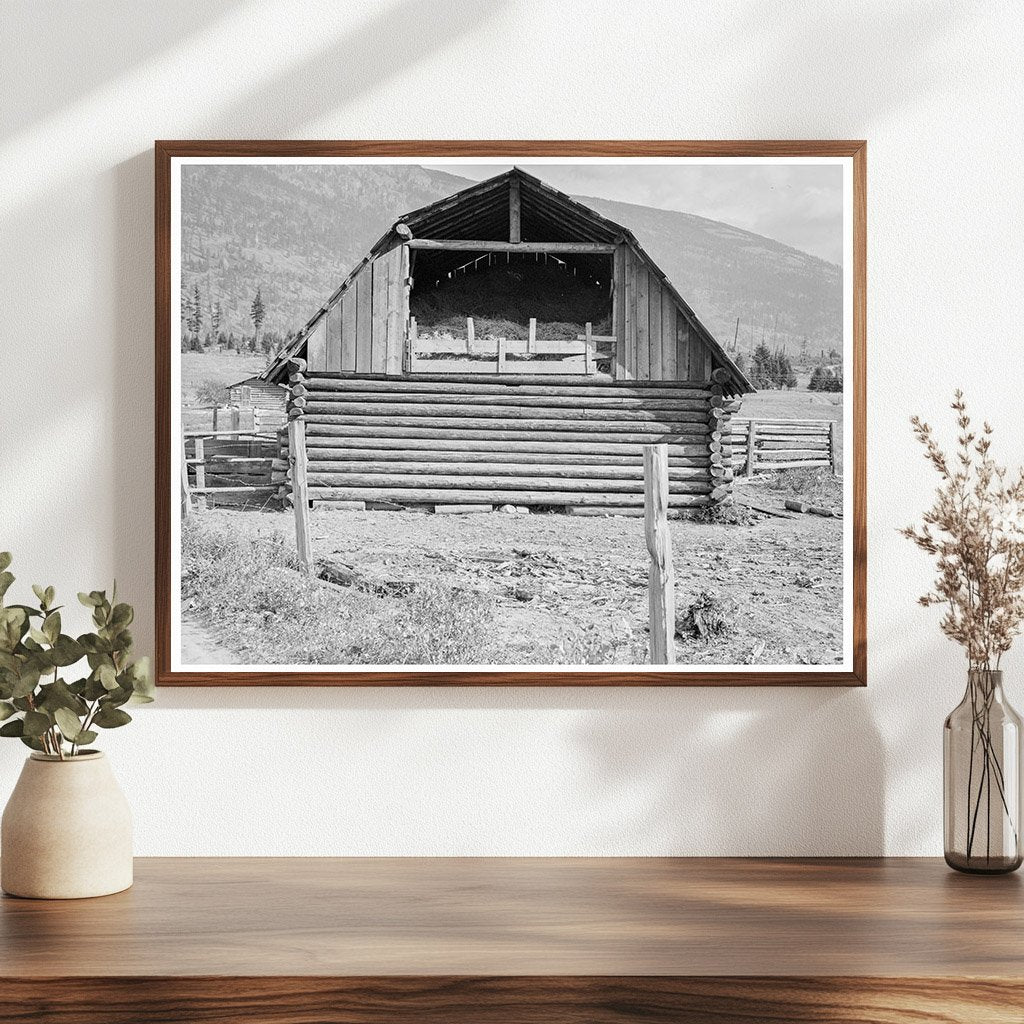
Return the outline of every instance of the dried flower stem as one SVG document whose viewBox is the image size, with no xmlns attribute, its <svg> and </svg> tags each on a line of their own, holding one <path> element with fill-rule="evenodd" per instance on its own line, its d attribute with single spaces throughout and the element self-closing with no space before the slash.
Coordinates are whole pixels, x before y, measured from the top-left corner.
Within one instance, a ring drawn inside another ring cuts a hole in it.
<svg viewBox="0 0 1024 1024">
<path fill-rule="evenodd" d="M 921 527 L 908 526 L 900 532 L 936 560 L 938 575 L 932 589 L 918 600 L 923 606 L 942 605 L 945 609 L 940 625 L 943 633 L 964 647 L 970 672 L 969 692 L 973 715 L 971 760 L 968 773 L 968 830 L 966 848 L 969 857 L 975 845 L 982 801 L 986 804 L 986 859 L 990 853 L 992 787 L 994 782 L 1004 812 L 1015 835 L 1017 828 L 1007 802 L 999 752 L 994 747 L 990 715 L 996 691 L 991 673 L 999 669 L 1002 655 L 1010 649 L 1024 622 L 1024 469 L 1008 483 L 1008 469 L 995 463 L 990 454 L 992 427 L 985 422 L 979 435 L 973 428 L 961 391 L 957 389 L 952 406 L 959 431 L 955 452 L 948 456 L 935 441 L 931 427 L 916 416 L 911 419 L 914 431 L 941 480 L 933 506 L 923 514 Z M 980 748 L 981 762 L 976 773 L 974 759 Z"/>
</svg>

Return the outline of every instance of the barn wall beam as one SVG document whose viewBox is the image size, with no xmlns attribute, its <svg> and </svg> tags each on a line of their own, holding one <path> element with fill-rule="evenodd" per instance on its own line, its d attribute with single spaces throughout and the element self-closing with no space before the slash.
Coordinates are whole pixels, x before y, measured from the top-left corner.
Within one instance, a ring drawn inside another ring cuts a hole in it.
<svg viewBox="0 0 1024 1024">
<path fill-rule="evenodd" d="M 519 181 L 516 177 L 510 181 L 509 200 L 509 243 L 521 243 L 521 202 Z"/>
<path fill-rule="evenodd" d="M 612 244 L 587 242 L 515 242 L 462 239 L 436 239 L 414 238 L 405 243 L 412 249 L 455 250 L 468 251 L 536 253 L 602 254 L 607 255 L 614 254 L 616 246 Z"/>
</svg>

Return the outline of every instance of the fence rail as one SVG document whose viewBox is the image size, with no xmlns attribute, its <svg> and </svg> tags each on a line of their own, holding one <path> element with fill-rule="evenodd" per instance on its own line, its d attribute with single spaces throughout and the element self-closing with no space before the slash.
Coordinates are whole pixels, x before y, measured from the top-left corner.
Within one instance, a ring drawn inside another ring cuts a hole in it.
<svg viewBox="0 0 1024 1024">
<path fill-rule="evenodd" d="M 616 342 L 615 336 L 595 335 L 591 323 L 585 324 L 585 332 L 574 339 L 542 339 L 536 337 L 536 318 L 530 318 L 528 337 L 524 339 L 504 338 L 476 338 L 474 318 L 467 318 L 466 338 L 419 336 L 415 318 L 410 318 L 410 372 L 459 373 L 516 373 L 574 375 L 588 376 L 598 372 L 598 360 L 610 357 Z"/>
<path fill-rule="evenodd" d="M 191 505 L 192 495 L 199 503 L 234 504 L 263 503 L 276 496 L 277 488 L 272 478 L 273 465 L 281 450 L 278 434 L 229 429 L 217 431 L 184 430 L 182 436 L 183 484 Z"/>
<path fill-rule="evenodd" d="M 837 476 L 839 472 L 839 459 L 838 424 L 832 420 L 734 418 L 732 463 L 737 473 L 743 472 L 748 478 L 758 471 L 764 472 L 793 468 L 828 468 Z"/>
</svg>

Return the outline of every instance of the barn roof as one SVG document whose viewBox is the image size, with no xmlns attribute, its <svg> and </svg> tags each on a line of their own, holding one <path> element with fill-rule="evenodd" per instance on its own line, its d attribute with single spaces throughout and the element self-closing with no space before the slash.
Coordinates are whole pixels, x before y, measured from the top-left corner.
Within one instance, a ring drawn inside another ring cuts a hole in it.
<svg viewBox="0 0 1024 1024">
<path fill-rule="evenodd" d="M 518 167 L 509 170 L 400 216 L 299 332 L 294 340 L 261 375 L 265 380 L 276 381 L 284 376 L 287 359 L 302 350 L 307 333 L 366 263 L 407 237 L 496 241 L 509 234 L 509 192 L 515 182 L 520 190 L 521 241 L 626 243 L 645 261 L 684 312 L 698 336 L 713 352 L 716 358 L 732 375 L 737 391 L 752 392 L 753 385 L 642 246 L 629 229 L 606 218 L 584 204 Z"/>
</svg>

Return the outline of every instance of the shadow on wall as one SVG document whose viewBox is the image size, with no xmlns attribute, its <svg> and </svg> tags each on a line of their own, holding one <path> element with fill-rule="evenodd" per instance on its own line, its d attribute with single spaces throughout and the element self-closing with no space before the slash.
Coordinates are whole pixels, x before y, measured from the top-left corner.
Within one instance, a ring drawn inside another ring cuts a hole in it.
<svg viewBox="0 0 1024 1024">
<path fill-rule="evenodd" d="M 884 844 L 885 787 L 883 746 L 861 690 L 721 688 L 671 691 L 652 703 L 641 690 L 614 713 L 588 716 L 576 731 L 575 740 L 593 765 L 595 786 L 608 809 L 601 833 L 591 836 L 591 845 L 614 854 L 624 847 L 658 850 L 685 857 L 725 852 L 738 856 L 846 856 L 879 854 Z M 835 735 L 838 721 L 845 743 Z"/>
<path fill-rule="evenodd" d="M 354 31 L 334 41 L 316 56 L 269 79 L 240 102 L 209 117 L 209 134 L 225 138 L 224 124 L 250 123 L 253 110 L 259 111 L 264 136 L 285 136 L 322 111 L 326 98 L 336 110 L 388 77 L 399 74 L 404 65 L 426 59 L 433 50 L 445 47 L 495 13 L 496 5 L 480 0 L 457 4 L 458 18 L 443 18 L 435 0 L 406 0 L 380 11 Z M 138 383 L 154 380 L 152 304 L 139 298 L 153 296 L 153 212 L 154 168 L 151 150 L 118 164 L 111 173 L 117 227 L 114 275 L 116 367 L 114 378 L 113 431 L 119 447 L 114 483 L 117 495 L 151 494 L 153 474 L 153 448 L 151 439 L 152 391 Z M 116 578 L 133 581 L 131 600 L 139 610 L 153 607 L 153 516 L 120 515 L 112 523 Z M 138 649 L 153 648 L 151 618 L 139 622 Z M 417 39 L 416 48 L 405 45 L 409 39 Z"/>
</svg>

